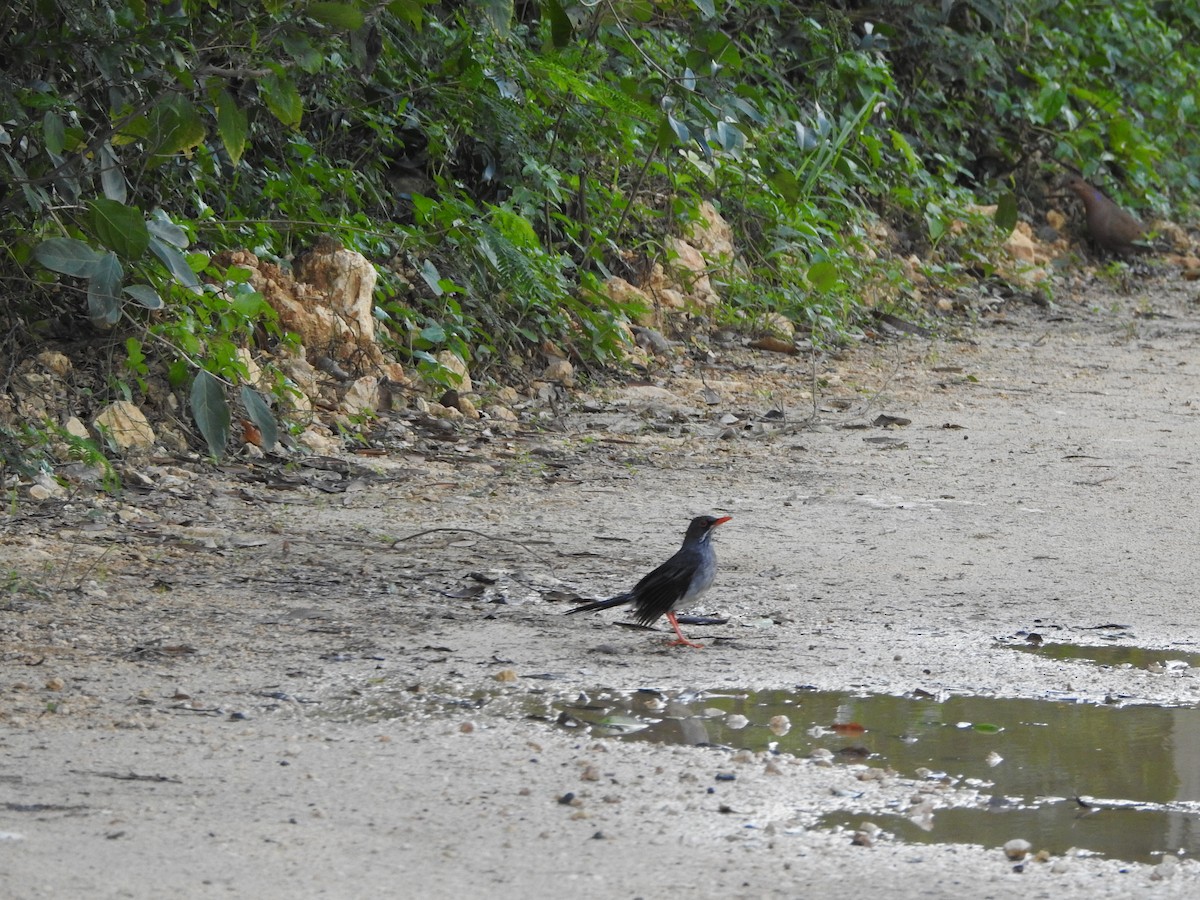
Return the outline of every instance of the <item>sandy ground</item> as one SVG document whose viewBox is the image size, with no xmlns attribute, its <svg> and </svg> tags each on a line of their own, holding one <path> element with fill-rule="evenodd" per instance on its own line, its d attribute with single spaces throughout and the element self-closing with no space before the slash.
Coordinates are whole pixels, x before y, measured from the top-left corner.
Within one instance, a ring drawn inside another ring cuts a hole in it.
<svg viewBox="0 0 1200 900">
<path fill-rule="evenodd" d="M 1109 859 L 1056 857 L 1016 869 L 998 849 L 959 844 L 914 846 L 883 837 L 867 847 L 814 826 L 822 813 L 956 803 L 957 791 L 894 774 L 865 779 L 860 765 L 603 739 L 555 726 L 551 702 L 603 690 L 823 689 L 1198 703 L 1200 680 L 1191 669 L 1160 675 L 995 650 L 994 641 L 1028 630 L 1094 644 L 1098 625 L 1124 624 L 1130 644 L 1181 651 L 1200 650 L 1192 470 L 1200 424 L 1195 288 L 1170 281 L 1137 282 L 1129 295 L 1092 284 L 1048 309 L 1015 302 L 948 339 L 901 338 L 821 361 L 815 411 L 809 360 L 719 350 L 713 366 L 683 361 L 648 384 L 582 391 L 513 435 L 472 432 L 437 442 L 400 423 L 392 453 L 314 468 L 248 461 L 219 469 L 149 460 L 127 471 L 123 495 L 8 508 L 0 526 L 0 893 L 10 898 L 291 897 L 810 897 L 1191 897 L 1200 895 L 1200 864 L 1186 859 L 1170 869 Z M 689 631 L 706 649 L 667 648 L 664 632 L 622 629 L 618 612 L 563 617 L 572 597 L 609 596 L 673 553 L 689 517 L 704 511 L 734 516 L 715 536 L 722 569 L 703 611 L 728 623 Z M 911 419 L 901 428 L 871 427 L 879 413 Z"/>
</svg>

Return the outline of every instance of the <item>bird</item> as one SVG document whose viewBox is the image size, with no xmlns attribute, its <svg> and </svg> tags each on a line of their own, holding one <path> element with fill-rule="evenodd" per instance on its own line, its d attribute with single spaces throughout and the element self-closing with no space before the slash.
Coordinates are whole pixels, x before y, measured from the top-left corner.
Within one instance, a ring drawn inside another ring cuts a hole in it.
<svg viewBox="0 0 1200 900">
<path fill-rule="evenodd" d="M 680 630 L 676 611 L 694 604 L 711 586 L 717 570 L 717 557 L 710 541 L 715 527 L 731 520 L 731 516 L 700 515 L 692 519 L 686 531 L 682 545 L 672 557 L 639 580 L 631 590 L 608 599 L 589 603 L 567 610 L 569 614 L 606 609 L 633 603 L 634 618 L 640 625 L 648 626 L 665 614 L 678 638 L 671 642 L 671 646 L 685 646 L 701 649 L 703 645 L 688 640 Z"/>
<path fill-rule="evenodd" d="M 1144 226 L 1138 219 L 1117 205 L 1097 188 L 1077 175 L 1069 180 L 1067 185 L 1084 203 L 1088 235 L 1094 243 L 1103 249 L 1120 256 L 1128 256 L 1135 252 L 1145 252 L 1147 248 L 1134 243 L 1143 239 L 1145 235 Z"/>
</svg>

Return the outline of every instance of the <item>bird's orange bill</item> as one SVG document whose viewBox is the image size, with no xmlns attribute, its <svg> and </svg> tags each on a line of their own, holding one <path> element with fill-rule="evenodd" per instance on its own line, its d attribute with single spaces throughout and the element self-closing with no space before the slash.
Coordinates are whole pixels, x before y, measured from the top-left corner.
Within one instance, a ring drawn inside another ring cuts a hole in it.
<svg viewBox="0 0 1200 900">
<path fill-rule="evenodd" d="M 732 516 L 727 515 L 717 519 L 714 523 L 712 527 L 715 527 L 731 520 Z"/>
</svg>

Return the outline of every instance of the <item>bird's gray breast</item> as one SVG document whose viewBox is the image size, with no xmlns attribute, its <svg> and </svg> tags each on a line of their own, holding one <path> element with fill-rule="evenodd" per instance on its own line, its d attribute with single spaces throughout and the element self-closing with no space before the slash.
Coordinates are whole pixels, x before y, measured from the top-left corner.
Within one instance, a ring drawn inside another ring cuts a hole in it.
<svg viewBox="0 0 1200 900">
<path fill-rule="evenodd" d="M 676 606 L 677 609 L 695 604 L 709 588 L 713 582 L 717 571 L 717 560 L 715 552 L 706 544 L 700 563 L 692 579 L 688 589 Z"/>
</svg>

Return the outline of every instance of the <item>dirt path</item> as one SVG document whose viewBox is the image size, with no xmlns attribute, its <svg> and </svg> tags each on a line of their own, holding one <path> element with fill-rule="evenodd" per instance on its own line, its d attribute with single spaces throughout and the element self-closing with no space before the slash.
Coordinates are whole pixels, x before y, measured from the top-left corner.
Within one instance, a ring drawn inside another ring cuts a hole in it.
<svg viewBox="0 0 1200 900">
<path fill-rule="evenodd" d="M 1100 643 L 1100 627 L 1118 625 L 1125 643 L 1180 652 L 1200 652 L 1192 470 L 1200 427 L 1200 323 L 1192 290 L 1167 281 L 1122 296 L 1091 288 L 1049 310 L 1017 305 L 983 318 L 963 340 L 903 339 L 822 363 L 815 422 L 808 362 L 734 352 L 706 371 L 683 361 L 657 385 L 594 392 L 510 435 L 468 433 L 440 443 L 404 426 L 392 455 L 313 467 L 231 466 L 217 473 L 163 463 L 140 466 L 121 497 L 8 510 L 0 537 L 7 583 L 0 599 L 0 880 L 11 898 L 214 896 L 604 897 L 857 895 L 899 897 L 1192 897 L 1200 890 L 1200 863 L 1164 867 L 1058 855 L 1016 871 L 999 850 L 952 843 L 851 845 L 850 834 L 813 828 L 823 813 L 963 804 L 965 787 L 796 757 L 608 740 L 553 725 L 557 701 L 605 690 L 733 691 L 805 688 L 872 692 L 1198 703 L 1197 669 L 1109 668 L 996 649 L 995 641 L 1034 630 L 1053 640 Z M 734 516 L 715 538 L 722 568 L 704 611 L 729 622 L 686 630 L 709 645 L 702 652 L 665 648 L 663 633 L 621 629 L 617 613 L 562 617 L 572 597 L 616 593 L 675 549 L 689 516 L 712 510 Z M 880 413 L 912 420 L 899 429 L 870 426 Z"/>
</svg>

